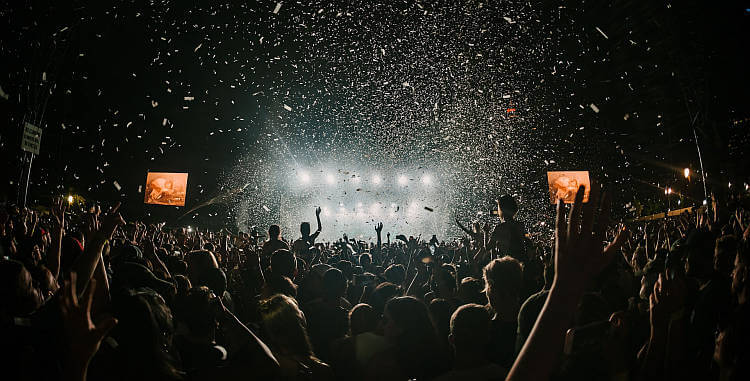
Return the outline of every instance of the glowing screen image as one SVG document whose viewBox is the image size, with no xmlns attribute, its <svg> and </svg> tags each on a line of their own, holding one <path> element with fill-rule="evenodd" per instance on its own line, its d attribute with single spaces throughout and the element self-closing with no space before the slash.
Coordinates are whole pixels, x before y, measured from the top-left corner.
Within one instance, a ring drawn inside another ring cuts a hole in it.
<svg viewBox="0 0 750 381">
<path fill-rule="evenodd" d="M 562 199 L 564 203 L 574 203 L 576 192 L 581 185 L 585 185 L 585 189 L 583 202 L 588 202 L 589 194 L 591 186 L 588 171 L 551 171 L 547 173 L 549 188 L 550 199 L 552 204 L 556 203 L 558 199 Z"/>
<path fill-rule="evenodd" d="M 153 204 L 177 206 L 184 206 L 185 203 L 188 173 L 149 172 L 147 176 L 144 202 L 148 204 Z"/>
</svg>

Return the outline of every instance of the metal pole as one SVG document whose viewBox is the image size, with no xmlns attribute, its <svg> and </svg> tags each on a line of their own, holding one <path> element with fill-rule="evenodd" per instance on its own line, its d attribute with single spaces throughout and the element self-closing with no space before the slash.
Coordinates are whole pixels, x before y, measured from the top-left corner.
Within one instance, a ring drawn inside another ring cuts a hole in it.
<svg viewBox="0 0 750 381">
<path fill-rule="evenodd" d="M 697 134 L 694 126 L 692 129 L 693 130 L 694 138 L 698 155 L 699 159 L 699 163 L 701 170 L 702 179 L 704 192 L 704 200 L 708 200 L 707 191 L 705 177 L 705 173 L 703 164 L 702 160 L 702 156 L 698 141 Z"/>
<path fill-rule="evenodd" d="M 23 160 L 24 164 L 21 175 L 21 182 L 19 185 L 19 198 L 18 203 L 22 208 L 26 208 L 28 191 L 28 187 L 30 179 L 30 174 L 32 162 L 34 157 L 33 153 L 28 153 L 28 160 Z"/>
</svg>

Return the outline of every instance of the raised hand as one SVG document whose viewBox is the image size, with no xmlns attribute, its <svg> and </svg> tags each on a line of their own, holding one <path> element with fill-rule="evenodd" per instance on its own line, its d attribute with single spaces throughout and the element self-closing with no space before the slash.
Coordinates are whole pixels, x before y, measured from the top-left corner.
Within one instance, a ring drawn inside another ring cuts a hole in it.
<svg viewBox="0 0 750 381">
<path fill-rule="evenodd" d="M 380 235 L 382 231 L 383 227 L 383 223 L 381 222 L 379 222 L 379 223 L 375 225 L 375 230 L 378 235 Z"/>
<path fill-rule="evenodd" d="M 101 210 L 98 206 L 94 212 L 89 214 L 87 224 L 89 239 L 92 239 L 94 235 L 97 235 L 104 239 L 111 239 L 118 226 L 125 225 L 125 221 L 118 212 L 119 207 L 122 205 L 119 201 L 114 207 L 110 209 L 108 213 L 101 215 Z"/>
<path fill-rule="evenodd" d="M 126 224 L 122 217 L 118 212 L 120 205 L 119 202 L 105 214 L 100 217 L 101 211 L 97 206 L 95 211 L 89 215 L 88 226 L 88 234 L 84 248 L 84 252 L 82 256 L 78 258 L 74 264 L 74 268 L 79 277 L 77 288 L 84 289 L 91 278 L 100 260 L 104 248 L 107 243 L 113 236 L 118 226 Z"/>
<path fill-rule="evenodd" d="M 315 211 L 316 217 L 319 217 L 321 213 L 321 211 L 322 211 L 320 207 L 318 207 L 320 206 L 316 207 Z"/>
<path fill-rule="evenodd" d="M 562 200 L 558 200 L 555 233 L 555 277 L 545 304 L 529 336 L 509 372 L 505 381 L 549 379 L 554 369 L 564 343 L 565 333 L 570 327 L 574 313 L 589 281 L 597 275 L 610 261 L 626 238 L 625 230 L 621 228 L 613 242 L 605 247 L 604 242 L 606 229 L 609 223 L 610 199 L 606 192 L 602 198 L 601 209 L 599 202 L 600 186 L 592 187 L 588 204 L 583 204 L 585 187 L 581 186 L 578 190 L 569 217 L 565 217 L 565 208 Z M 597 223 L 593 224 L 598 210 L 599 212 Z"/>
<path fill-rule="evenodd" d="M 94 323 L 91 317 L 91 308 L 92 300 L 96 286 L 96 281 L 92 280 L 81 297 L 83 304 L 79 303 L 77 289 L 77 275 L 74 271 L 70 276 L 70 280 L 66 280 L 62 291 L 59 295 L 61 312 L 63 317 L 64 327 L 69 345 L 68 358 L 66 362 L 66 372 L 70 378 L 85 379 L 86 369 L 91 359 L 99 348 L 101 342 L 107 334 L 116 324 L 117 320 L 111 316 L 107 316 Z"/>
<path fill-rule="evenodd" d="M 104 235 L 107 239 L 111 239 L 114 234 L 118 226 L 126 225 L 124 220 L 118 211 L 122 203 L 119 202 L 105 214 L 102 216 L 101 221 L 99 232 Z"/>
<path fill-rule="evenodd" d="M 666 273 L 660 273 L 657 281 L 654 285 L 653 291 L 649 298 L 650 314 L 650 322 L 653 328 L 667 323 L 671 315 L 680 310 L 684 306 L 686 297 L 686 285 L 682 279 L 671 277 L 667 271 Z"/>
<path fill-rule="evenodd" d="M 605 234 L 610 220 L 610 198 L 608 193 L 604 193 L 599 211 L 599 195 L 601 191 L 600 186 L 592 186 L 588 203 L 584 204 L 583 199 L 585 187 L 581 186 L 578 190 L 574 203 L 567 218 L 565 219 L 564 204 L 558 199 L 555 235 L 555 263 L 556 267 L 554 285 L 582 293 L 588 281 L 595 276 L 608 264 L 625 240 L 626 236 L 624 227 L 620 229 L 612 243 L 604 247 Z M 599 217 L 596 226 L 593 221 L 598 210 Z"/>
<path fill-rule="evenodd" d="M 65 226 L 65 215 L 67 204 L 62 197 L 54 199 L 50 209 L 50 210 L 53 217 L 53 221 L 56 227 L 60 230 L 64 230 Z"/>
<path fill-rule="evenodd" d="M 47 258 L 47 265 L 54 278 L 57 279 L 59 275 L 60 261 L 62 246 L 62 241 L 65 229 L 65 213 L 67 204 L 62 197 L 54 199 L 50 209 L 53 217 L 53 222 L 55 234 L 54 239 L 54 249 Z"/>
</svg>

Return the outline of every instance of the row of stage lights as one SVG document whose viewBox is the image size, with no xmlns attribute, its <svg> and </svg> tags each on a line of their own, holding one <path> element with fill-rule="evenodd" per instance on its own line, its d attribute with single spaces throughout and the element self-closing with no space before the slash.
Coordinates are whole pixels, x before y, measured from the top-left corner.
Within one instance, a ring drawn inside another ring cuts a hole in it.
<svg viewBox="0 0 750 381">
<path fill-rule="evenodd" d="M 301 170 L 298 174 L 299 181 L 303 184 L 310 184 L 313 180 L 311 175 L 307 172 Z M 413 180 L 403 174 L 396 177 L 396 183 L 400 186 L 406 186 Z M 328 173 L 324 175 L 324 182 L 333 186 L 337 180 L 336 174 Z M 433 185 L 433 178 L 428 174 L 420 176 L 419 180 L 423 185 L 428 186 Z M 370 177 L 370 182 L 375 185 L 381 185 L 385 180 L 379 174 L 375 174 Z M 350 178 L 353 183 L 358 184 L 362 182 L 362 177 L 356 175 Z"/>
<path fill-rule="evenodd" d="M 323 217 L 337 216 L 338 217 L 358 217 L 362 218 L 383 217 L 388 217 L 395 218 L 398 214 L 402 212 L 409 216 L 415 216 L 420 210 L 420 204 L 416 202 L 412 202 L 401 208 L 397 203 L 391 203 L 389 208 L 383 202 L 376 202 L 367 207 L 361 202 L 357 202 L 354 209 L 349 209 L 342 203 L 338 203 L 337 208 L 331 208 L 322 205 L 321 210 Z"/>
</svg>

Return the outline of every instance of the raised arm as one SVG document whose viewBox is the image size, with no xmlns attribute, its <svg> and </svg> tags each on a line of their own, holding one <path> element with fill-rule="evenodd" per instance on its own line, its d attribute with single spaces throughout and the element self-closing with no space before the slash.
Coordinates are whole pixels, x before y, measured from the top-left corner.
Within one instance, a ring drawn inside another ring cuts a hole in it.
<svg viewBox="0 0 750 381">
<path fill-rule="evenodd" d="M 377 237 L 377 242 L 378 254 L 380 255 L 382 247 L 382 235 L 383 223 L 381 222 L 375 226 L 375 229 Z"/>
<path fill-rule="evenodd" d="M 594 227 L 594 216 L 597 211 L 599 197 L 599 187 L 592 187 L 590 202 L 584 206 L 583 197 L 585 188 L 581 186 L 578 191 L 568 219 L 564 215 L 564 204 L 558 200 L 555 236 L 555 274 L 552 287 L 542 310 L 527 340 L 510 370 L 506 380 L 547 380 L 557 365 L 558 358 L 563 346 L 565 334 L 571 323 L 579 301 L 590 279 L 594 278 L 611 260 L 625 236 L 621 230 L 612 243 L 602 248 L 606 229 L 609 222 L 609 197 L 605 192 L 597 225 Z"/>
<path fill-rule="evenodd" d="M 62 198 L 58 198 L 53 201 L 51 208 L 51 212 L 53 219 L 52 237 L 54 241 L 52 250 L 47 258 L 47 265 L 54 278 L 58 280 L 59 274 L 61 253 L 62 249 L 62 242 L 65 230 L 65 217 L 66 205 Z"/>
<path fill-rule="evenodd" d="M 87 377 L 87 371 L 89 363 L 99 348 L 101 342 L 107 334 L 116 325 L 117 320 L 109 315 L 97 316 L 96 325 L 92 317 L 91 308 L 93 296 L 97 286 L 96 281 L 92 281 L 89 287 L 84 291 L 79 301 L 77 287 L 77 273 L 71 273 L 69 281 L 65 281 L 62 290 L 58 295 L 65 335 L 66 350 L 63 365 L 63 379 L 71 381 L 85 381 Z"/>
<path fill-rule="evenodd" d="M 239 319 L 220 302 L 219 306 L 220 312 L 219 317 L 220 327 L 225 333 L 224 337 L 227 339 L 226 348 L 230 356 L 243 355 L 250 357 L 242 360 L 249 360 L 260 374 L 266 377 L 270 376 L 276 373 L 279 367 L 279 363 L 268 346 L 249 328 L 242 323 Z"/>
<path fill-rule="evenodd" d="M 315 233 L 316 237 L 322 230 L 322 226 L 320 218 L 321 210 L 320 206 L 319 208 L 318 206 L 315 211 L 317 224 L 317 229 Z"/>
<path fill-rule="evenodd" d="M 457 225 L 457 226 L 467 234 L 473 238 L 474 234 L 474 233 L 464 226 L 456 216 L 455 221 Z"/>
<path fill-rule="evenodd" d="M 89 221 L 90 227 L 90 235 L 87 239 L 83 254 L 77 259 L 73 266 L 73 270 L 78 274 L 77 287 L 78 290 L 85 290 L 86 286 L 91 278 L 101 258 L 102 252 L 104 247 L 113 236 L 118 226 L 126 224 L 122 217 L 118 212 L 121 203 L 118 202 L 109 212 L 103 216 L 100 221 L 98 214 L 92 214 Z"/>
</svg>

